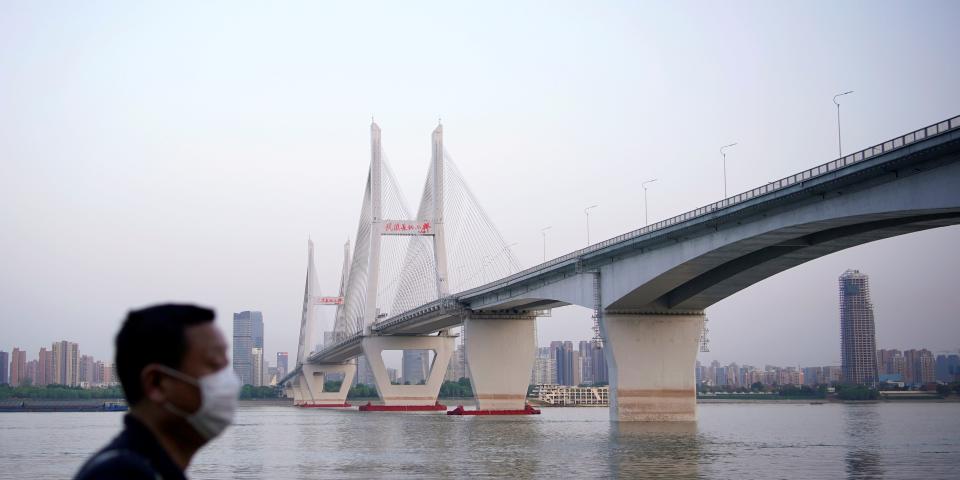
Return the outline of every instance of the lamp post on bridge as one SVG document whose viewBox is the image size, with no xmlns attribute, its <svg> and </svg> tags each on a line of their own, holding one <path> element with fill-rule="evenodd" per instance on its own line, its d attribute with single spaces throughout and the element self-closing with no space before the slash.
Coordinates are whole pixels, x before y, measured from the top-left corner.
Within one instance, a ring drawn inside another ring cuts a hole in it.
<svg viewBox="0 0 960 480">
<path fill-rule="evenodd" d="M 652 183 L 657 181 L 657 178 L 653 179 L 642 182 L 641 186 L 642 186 L 644 193 L 644 203 L 645 223 L 645 227 L 649 223 L 648 218 L 648 214 L 647 191 L 647 184 Z"/>
<path fill-rule="evenodd" d="M 589 210 L 590 210 L 599 206 L 595 204 L 595 205 L 590 206 L 585 208 L 584 211 L 586 218 L 586 224 L 587 242 L 587 246 L 591 245 L 590 244 L 590 231 L 589 214 Z"/>
<path fill-rule="evenodd" d="M 723 179 L 724 193 L 723 198 L 727 198 L 727 181 L 726 170 L 725 153 L 725 149 L 729 148 L 738 144 L 739 143 L 735 142 L 724 146 L 720 148 L 720 152 L 722 156 L 723 162 Z"/>
<path fill-rule="evenodd" d="M 842 157 L 842 149 L 840 115 L 840 105 L 837 98 L 854 92 L 852 91 L 846 91 L 838 94 L 833 97 L 833 103 L 835 103 L 837 110 L 838 141 L 838 153 L 839 157 Z"/>
<path fill-rule="evenodd" d="M 541 229 L 541 233 L 543 238 L 543 261 L 545 264 L 546 260 L 546 231 L 551 229 L 552 227 L 553 226 L 548 226 Z"/>
</svg>

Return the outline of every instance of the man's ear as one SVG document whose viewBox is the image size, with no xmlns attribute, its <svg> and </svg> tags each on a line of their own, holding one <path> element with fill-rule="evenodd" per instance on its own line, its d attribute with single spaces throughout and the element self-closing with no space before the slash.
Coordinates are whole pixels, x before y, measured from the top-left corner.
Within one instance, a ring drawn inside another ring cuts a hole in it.
<svg viewBox="0 0 960 480">
<path fill-rule="evenodd" d="M 148 364 L 141 372 L 140 378 L 142 390 L 146 399 L 158 404 L 166 402 L 166 395 L 163 383 L 165 378 L 157 364 Z"/>
</svg>

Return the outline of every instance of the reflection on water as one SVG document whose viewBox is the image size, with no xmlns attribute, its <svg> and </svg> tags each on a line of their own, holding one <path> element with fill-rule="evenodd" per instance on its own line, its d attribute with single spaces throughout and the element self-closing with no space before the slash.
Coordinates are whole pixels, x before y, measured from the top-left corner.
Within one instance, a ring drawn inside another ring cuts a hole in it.
<svg viewBox="0 0 960 480">
<path fill-rule="evenodd" d="M 245 406 L 238 412 L 237 423 L 198 454 L 188 472 L 192 478 L 212 479 L 423 478 L 700 478 L 742 480 L 756 478 L 956 478 L 957 459 L 960 455 L 960 403 L 842 404 L 740 404 L 700 404 L 698 422 L 660 424 L 610 423 L 605 408 L 544 408 L 542 415 L 514 417 L 449 417 L 442 414 L 332 411 L 275 406 Z M 41 478 L 69 478 L 89 454 L 107 442 L 120 429 L 122 413 L 0 413 L 0 479 Z"/>
<path fill-rule="evenodd" d="M 880 404 L 872 403 L 850 404 L 844 405 L 844 430 L 849 439 L 848 449 L 846 455 L 846 471 L 848 479 L 883 479 L 883 470 L 880 457 L 878 453 L 881 418 L 878 409 Z"/>
<path fill-rule="evenodd" d="M 645 423 L 619 422 L 610 424 L 609 457 L 610 475 L 622 478 L 697 478 L 699 473 L 698 463 L 700 457 L 697 424 L 693 422 L 663 423 Z"/>
</svg>

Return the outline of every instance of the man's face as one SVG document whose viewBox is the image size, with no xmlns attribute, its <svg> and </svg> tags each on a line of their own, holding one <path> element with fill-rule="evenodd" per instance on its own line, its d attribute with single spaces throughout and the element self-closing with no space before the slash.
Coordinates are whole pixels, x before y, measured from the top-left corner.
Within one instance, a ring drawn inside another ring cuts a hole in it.
<svg viewBox="0 0 960 480">
<path fill-rule="evenodd" d="M 180 369 L 184 373 L 193 377 L 198 378 L 221 370 L 229 365 L 229 360 L 227 354 L 227 342 L 221 332 L 212 322 L 190 327 L 184 331 L 188 347 Z"/>
<path fill-rule="evenodd" d="M 187 350 L 184 356 L 179 370 L 188 376 L 197 379 L 221 370 L 229 365 L 229 360 L 227 354 L 227 343 L 221 331 L 212 322 L 189 327 L 185 331 Z M 173 378 L 165 378 L 165 384 L 168 399 L 177 407 L 187 412 L 196 412 L 200 407 L 202 398 L 199 389 L 195 386 L 181 380 Z"/>
</svg>

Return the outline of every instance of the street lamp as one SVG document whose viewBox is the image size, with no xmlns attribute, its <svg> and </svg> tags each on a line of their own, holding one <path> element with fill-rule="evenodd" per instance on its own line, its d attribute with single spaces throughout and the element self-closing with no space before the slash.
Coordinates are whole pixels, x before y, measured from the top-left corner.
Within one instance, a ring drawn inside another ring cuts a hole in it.
<svg viewBox="0 0 960 480">
<path fill-rule="evenodd" d="M 591 245 L 590 244 L 590 231 L 589 214 L 589 210 L 590 210 L 599 206 L 598 205 L 594 205 L 587 207 L 583 210 L 586 216 L 587 238 L 587 246 Z"/>
<path fill-rule="evenodd" d="M 546 260 L 546 231 L 551 229 L 552 227 L 553 226 L 548 226 L 541 229 L 541 233 L 543 237 L 543 261 L 545 264 Z"/>
<path fill-rule="evenodd" d="M 649 224 L 648 220 L 647 193 L 647 184 L 652 183 L 657 181 L 657 179 L 653 179 L 645 181 L 641 184 L 644 191 L 644 200 L 645 222 L 645 226 Z"/>
<path fill-rule="evenodd" d="M 720 150 L 723 160 L 723 177 L 724 193 L 723 197 L 727 199 L 727 181 L 726 172 L 725 153 L 725 149 L 729 148 L 738 144 L 735 142 L 724 146 L 720 148 Z"/>
<path fill-rule="evenodd" d="M 837 114 L 838 136 L 838 151 L 839 157 L 842 157 L 842 144 L 841 139 L 840 116 L 840 105 L 837 98 L 854 92 L 852 91 L 846 91 L 838 94 L 833 97 L 833 101 L 837 108 Z"/>
</svg>

